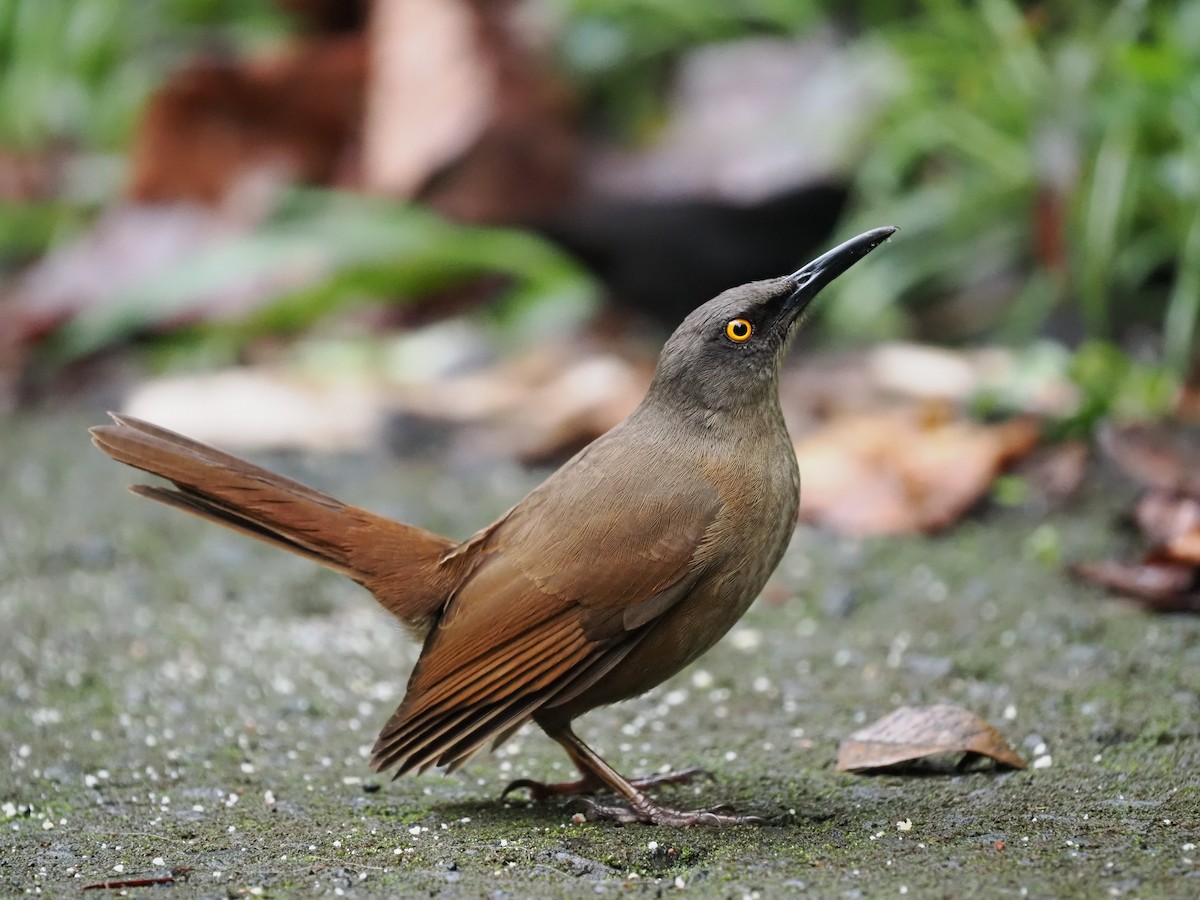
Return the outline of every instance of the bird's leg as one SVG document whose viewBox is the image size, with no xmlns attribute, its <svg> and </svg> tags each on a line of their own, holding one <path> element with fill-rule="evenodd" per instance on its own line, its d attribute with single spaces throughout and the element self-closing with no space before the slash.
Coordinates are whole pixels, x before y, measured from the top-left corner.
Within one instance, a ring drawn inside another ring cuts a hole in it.
<svg viewBox="0 0 1200 900">
<path fill-rule="evenodd" d="M 536 801 L 557 797 L 587 796 L 612 788 L 598 776 L 590 764 L 587 757 L 581 754 L 574 745 L 559 740 L 582 776 L 577 780 L 569 782 L 545 783 L 529 779 L 519 779 L 512 782 L 505 788 L 502 797 L 514 790 L 524 789 L 530 792 L 531 799 Z M 628 779 L 627 783 L 640 791 L 671 785 L 689 784 L 699 778 L 715 780 L 709 771 L 694 767 L 684 770 Z M 580 740 L 579 745 L 591 752 Z"/>
<path fill-rule="evenodd" d="M 543 782 L 528 778 L 516 779 L 509 783 L 501 794 L 502 798 L 517 790 L 529 790 L 530 800 L 539 801 L 554 798 L 589 796 L 605 791 L 608 787 L 589 772 L 583 772 L 578 780 L 566 782 Z M 640 791 L 654 790 L 660 787 L 690 784 L 698 778 L 715 779 L 708 771 L 698 767 L 688 769 L 632 778 L 627 782 Z"/>
<path fill-rule="evenodd" d="M 530 779 L 518 779 L 511 782 L 502 793 L 502 797 L 515 790 L 529 790 L 531 799 L 538 801 L 556 797 L 571 797 L 592 795 L 610 788 L 595 772 L 585 757 L 581 756 L 574 746 L 559 740 L 582 776 L 577 780 L 568 782 L 546 783 Z M 653 790 L 660 787 L 689 784 L 700 778 L 716 781 L 711 772 L 697 767 L 628 779 L 627 783 L 639 791 Z"/>
<path fill-rule="evenodd" d="M 622 776 L 573 733 L 569 724 L 550 723 L 539 721 L 546 733 L 561 745 L 581 771 L 583 777 L 576 784 L 605 787 L 624 798 L 629 807 L 601 805 L 591 801 L 585 801 L 587 818 L 630 823 L 642 823 L 678 827 L 700 825 L 765 824 L 765 820 L 756 816 L 741 816 L 728 813 L 723 807 L 685 811 L 673 809 L 656 804 L 635 784 Z"/>
</svg>

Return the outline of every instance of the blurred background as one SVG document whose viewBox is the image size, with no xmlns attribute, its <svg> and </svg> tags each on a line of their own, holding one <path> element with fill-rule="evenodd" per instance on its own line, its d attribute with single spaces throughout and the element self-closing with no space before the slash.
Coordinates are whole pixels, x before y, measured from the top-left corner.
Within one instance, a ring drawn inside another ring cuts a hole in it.
<svg viewBox="0 0 1200 900">
<path fill-rule="evenodd" d="M 0 403 L 11 412 L 75 403 L 114 405 L 212 441 L 279 448 L 352 449 L 381 440 L 403 453 L 504 454 L 528 461 L 558 460 L 627 414 L 645 389 L 660 342 L 690 309 L 729 286 L 790 271 L 825 248 L 871 226 L 898 224 L 900 235 L 829 289 L 802 340 L 803 373 L 784 386 L 794 428 L 897 395 L 940 401 L 974 420 L 1032 414 L 1052 438 L 1086 435 L 1105 416 L 1189 415 L 1200 289 L 1200 5 L 1187 2 L 834 2 L 816 0 L 178 0 L 116 5 L 105 0 L 5 0 L 0 5 Z"/>
</svg>

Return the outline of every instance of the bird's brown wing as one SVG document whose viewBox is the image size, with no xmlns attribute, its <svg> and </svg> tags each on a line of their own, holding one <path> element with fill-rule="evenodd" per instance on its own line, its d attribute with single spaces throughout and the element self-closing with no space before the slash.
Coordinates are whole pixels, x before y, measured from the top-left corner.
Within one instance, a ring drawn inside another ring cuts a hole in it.
<svg viewBox="0 0 1200 900">
<path fill-rule="evenodd" d="M 638 468 L 606 465 L 604 447 L 580 459 L 559 472 L 496 525 L 473 540 L 477 562 L 429 636 L 403 702 L 383 730 L 374 748 L 373 765 L 381 770 L 398 764 L 398 774 L 435 765 L 459 765 L 494 738 L 507 734 L 540 707 L 585 689 L 626 656 L 656 619 L 687 594 L 702 572 L 694 560 L 718 511 L 718 493 L 698 472 L 669 458 Z"/>
</svg>

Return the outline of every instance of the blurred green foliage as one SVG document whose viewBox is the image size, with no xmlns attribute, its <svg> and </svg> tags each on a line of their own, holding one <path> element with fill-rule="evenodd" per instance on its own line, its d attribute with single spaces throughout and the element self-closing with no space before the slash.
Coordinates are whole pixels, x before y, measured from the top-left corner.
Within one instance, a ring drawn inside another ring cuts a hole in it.
<svg viewBox="0 0 1200 900">
<path fill-rule="evenodd" d="M 1089 433 L 1103 418 L 1111 417 L 1121 420 L 1160 418 L 1170 413 L 1176 402 L 1179 386 L 1175 375 L 1161 366 L 1137 361 L 1111 343 L 1100 341 L 1087 341 L 1071 355 L 1068 375 L 1081 391 L 1081 402 L 1074 415 L 1059 425 L 1060 435 L 1074 437 Z"/>
<path fill-rule="evenodd" d="M 289 24 L 270 0 L 26 0 L 0 0 L 0 153 L 37 160 L 40 155 L 65 152 L 68 163 L 56 196 L 26 203 L 0 200 L 0 276 L 83 227 L 93 211 L 112 199 L 122 184 L 123 166 L 102 157 L 125 149 L 139 110 L 150 91 L 189 53 L 238 51 L 281 38 Z"/>
<path fill-rule="evenodd" d="M 64 326 L 44 348 L 42 364 L 58 365 L 92 353 L 130 336 L 172 326 L 172 353 L 204 344 L 203 354 L 211 360 L 221 346 L 232 352 L 256 336 L 293 333 L 308 328 L 330 312 L 368 303 L 403 303 L 483 277 L 500 277 L 504 284 L 494 308 L 499 335 L 514 334 L 525 340 L 547 335 L 591 312 L 596 283 L 561 251 L 536 236 L 518 230 L 461 226 L 418 207 L 336 191 L 294 189 L 269 221 L 248 233 L 235 235 L 202 248 L 188 258 L 83 311 Z M 249 285 L 248 311 L 220 321 L 205 320 L 204 309 L 229 293 L 245 294 Z M 200 318 L 202 325 L 183 324 Z"/>
<path fill-rule="evenodd" d="M 971 412 L 979 418 L 1006 418 L 1016 413 L 1045 407 L 1047 397 L 1059 397 L 1051 406 L 1057 411 L 1047 413 L 1046 436 L 1052 441 L 1085 437 L 1103 419 L 1111 417 L 1121 420 L 1158 419 L 1170 414 L 1176 404 L 1180 387 L 1179 377 L 1160 363 L 1137 360 L 1112 342 L 1089 339 L 1072 351 L 1059 343 L 1039 338 L 1015 349 L 1015 363 L 998 378 L 987 380 L 971 399 Z M 1071 385 L 1073 400 L 1069 404 L 1060 392 L 1063 385 Z"/>
<path fill-rule="evenodd" d="M 592 113 L 610 129 L 633 139 L 650 137 L 665 115 L 664 91 L 674 64 L 685 51 L 699 44 L 736 39 L 753 34 L 797 34 L 820 21 L 822 3 L 810 0 L 591 0 L 551 0 L 559 18 L 559 56 L 564 66 L 581 88 Z"/>
<path fill-rule="evenodd" d="M 0 148 L 34 151 L 56 143 L 96 150 L 122 149 L 144 97 L 186 50 L 242 48 L 282 35 L 287 23 L 269 0 L 5 0 L 0 5 Z"/>
<path fill-rule="evenodd" d="M 1200 293 L 1200 5 L 1190 1 L 1095 4 L 1081 0 L 1018 5 L 1010 0 L 986 0 L 970 5 L 944 0 L 921 0 L 914 14 L 877 32 L 904 59 L 909 74 L 875 129 L 857 173 L 856 225 L 901 224 L 903 247 L 847 274 L 840 287 L 857 299 L 833 309 L 841 327 L 857 333 L 899 328 L 900 303 L 995 293 L 1006 299 L 990 313 L 979 303 L 962 336 L 999 335 L 1027 341 L 1057 312 L 1077 316 L 1090 337 L 1109 338 L 1130 321 L 1151 322 L 1164 334 L 1164 358 L 1177 371 L 1184 371 L 1193 350 Z"/>
<path fill-rule="evenodd" d="M 1181 373 L 1193 354 L 1200 306 L 1200 5 L 1190 0 L 1055 0 L 1051 2 L 920 0 L 909 2 L 806 0 L 558 0 L 563 60 L 608 122 L 636 140 L 651 135 L 663 116 L 662 95 L 673 62 L 693 44 L 763 34 L 799 35 L 823 20 L 838 24 L 857 41 L 883 42 L 906 72 L 860 151 L 846 158 L 858 194 L 846 233 L 886 223 L 901 225 L 900 247 L 850 272 L 833 288 L 854 301 L 824 304 L 825 319 L 835 333 L 865 340 L 912 331 L 912 311 L 922 317 L 949 301 L 961 307 L 939 317 L 941 334 L 1026 342 L 1056 317 L 1093 339 L 1114 338 L 1130 321 L 1151 325 L 1164 336 L 1163 357 Z"/>
<path fill-rule="evenodd" d="M 1163 336 L 1162 358 L 1180 375 L 1192 360 L 1200 311 L 1200 4 L 1189 0 L 1026 0 L 909 0 L 905 2 L 807 0 L 546 0 L 533 9 L 554 15 L 560 57 L 601 127 L 635 140 L 651 136 L 665 116 L 664 93 L 674 63 L 694 45 L 761 34 L 802 35 L 823 21 L 837 22 L 847 40 L 884 43 L 904 72 L 863 147 L 845 157 L 857 193 L 853 212 L 842 233 L 887 223 L 902 226 L 893 250 L 849 271 L 833 288 L 848 300 L 823 304 L 823 319 L 834 332 L 861 340 L 912 332 L 914 318 L 953 306 L 955 336 L 1027 342 L 1053 322 L 1095 341 L 1113 339 L 1131 322 L 1146 323 Z M 63 145 L 104 152 L 121 149 L 147 91 L 188 51 L 245 47 L 281 36 L 289 26 L 272 0 L 0 0 L 0 147 L 29 151 Z M 332 260 L 326 283 L 290 293 L 246 328 L 290 327 L 363 296 L 404 297 L 486 271 L 505 272 L 524 298 L 581 296 L 584 277 L 538 241 L 515 233 L 457 228 L 414 210 L 364 204 L 347 213 L 327 196 L 314 206 L 281 213 L 259 234 L 211 252 L 126 298 L 124 318 L 80 322 L 59 347 L 69 355 L 113 340 L 114 328 L 143 328 L 204 287 L 231 283 L 310 252 Z M 0 207 L 0 263 L 35 252 L 81 221 L 68 198 L 32 208 Z M 1116 371 L 1113 361 L 1096 369 L 1087 346 L 1077 355 L 1083 370 Z M 1086 383 L 1105 381 L 1081 371 Z"/>
</svg>

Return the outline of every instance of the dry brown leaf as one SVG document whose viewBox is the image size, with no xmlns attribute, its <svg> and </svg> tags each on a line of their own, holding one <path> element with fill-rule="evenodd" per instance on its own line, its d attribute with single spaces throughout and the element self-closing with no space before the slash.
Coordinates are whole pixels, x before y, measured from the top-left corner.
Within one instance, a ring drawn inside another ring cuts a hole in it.
<svg viewBox="0 0 1200 900">
<path fill-rule="evenodd" d="M 373 190 L 401 197 L 413 197 L 430 175 L 461 155 L 481 136 L 492 114 L 494 85 L 490 68 L 476 41 L 473 5 L 465 0 L 397 0 L 376 4 L 370 30 L 372 70 L 364 135 L 363 170 L 365 184 Z"/>
<path fill-rule="evenodd" d="M 1200 499 L 1168 491 L 1152 490 L 1147 492 L 1139 499 L 1135 512 L 1138 525 L 1151 540 L 1162 545 L 1168 556 L 1182 562 L 1200 564 Z"/>
<path fill-rule="evenodd" d="M 249 62 L 199 61 L 177 73 L 148 100 L 131 152 L 130 197 L 139 202 L 197 201 L 216 205 L 249 175 L 267 168 L 306 183 L 328 184 L 348 180 L 347 164 L 359 131 L 367 66 L 365 42 L 358 34 L 311 39 L 277 58 Z"/>
<path fill-rule="evenodd" d="M 1099 585 L 1138 601 L 1147 609 L 1157 612 L 1200 612 L 1200 594 L 1196 594 L 1197 576 L 1195 566 L 1154 558 L 1153 554 L 1144 561 L 1134 562 L 1111 560 L 1077 564 L 1070 569 L 1071 573 L 1082 580 Z"/>
<path fill-rule="evenodd" d="M 1086 473 L 1090 452 L 1087 443 L 1080 441 L 1070 441 L 1037 448 L 1015 468 L 1015 473 L 1025 480 L 1031 491 L 1047 503 L 1054 504 L 1060 503 L 1075 494 L 1082 485 Z"/>
<path fill-rule="evenodd" d="M 60 147 L 42 148 L 32 151 L 25 151 L 0 146 L 0 203 L 23 204 L 55 197 L 61 189 L 62 179 L 69 160 L 66 151 Z"/>
<path fill-rule="evenodd" d="M 935 754 L 958 752 L 989 757 L 999 765 L 1024 770 L 1027 766 L 993 726 L 970 711 L 955 706 L 940 704 L 926 707 L 901 707 L 883 718 L 855 732 L 840 743 L 836 770 L 854 772 L 887 767 Z"/>
<path fill-rule="evenodd" d="M 483 223 L 529 221 L 557 211 L 573 192 L 578 170 L 578 128 L 571 93 L 549 67 L 536 36 L 527 34 L 516 4 L 476 0 L 390 0 L 375 3 L 369 30 L 372 64 L 363 141 L 363 178 L 366 189 L 396 197 L 415 198 L 455 220 Z"/>
<path fill-rule="evenodd" d="M 1157 612 L 1200 612 L 1200 498 L 1168 488 L 1151 488 L 1139 499 L 1135 511 L 1137 524 L 1152 543 L 1151 548 L 1140 561 L 1105 560 L 1075 564 L 1069 571 L 1081 580 L 1096 584 L 1140 602 L 1146 609 Z M 1193 477 L 1179 468 L 1180 459 L 1175 451 L 1146 453 L 1144 446 L 1134 451 L 1129 451 L 1130 443 L 1121 445 L 1127 463 L 1131 463 L 1145 478 L 1178 485 L 1184 477 Z"/>
<path fill-rule="evenodd" d="M 55 247 L 13 281 L 0 306 L 4 312 L 0 325 L 0 345 L 17 347 L 38 342 L 62 324 L 85 311 L 95 312 L 111 306 L 137 282 L 160 275 L 190 256 L 242 233 L 253 223 L 234 220 L 209 209 L 189 205 L 116 206 L 99 216 L 87 230 Z M 178 310 L 182 319 L 198 313 L 197 309 Z"/>
<path fill-rule="evenodd" d="M 386 394 L 380 383 L 363 378 L 316 379 L 269 367 L 245 367 L 209 372 L 161 377 L 137 385 L 120 404 L 129 414 L 155 422 L 206 443 L 245 450 L 301 450 L 319 452 L 360 452 L 378 443 L 387 412 Z"/>
<path fill-rule="evenodd" d="M 431 442 L 453 448 L 456 459 L 510 457 L 529 464 L 558 462 L 617 424 L 636 407 L 650 381 L 650 370 L 613 354 L 573 348 L 537 349 L 473 373 L 402 385 L 395 384 L 375 373 L 345 373 L 332 380 L 272 366 L 243 367 L 208 373 L 157 378 L 137 386 L 120 405 L 132 415 L 157 422 L 211 444 L 249 449 L 302 449 L 320 452 L 359 451 L 378 443 L 382 436 L 411 454 L 430 452 Z M 416 426 L 408 436 L 400 430 Z"/>
<path fill-rule="evenodd" d="M 488 368 L 406 389 L 396 399 L 393 411 L 473 428 L 477 443 L 491 454 L 510 455 L 528 464 L 560 461 L 616 425 L 637 406 L 650 382 L 651 370 L 618 355 L 565 346 L 560 348 L 537 348 Z"/>
<path fill-rule="evenodd" d="M 1180 425 L 1153 423 L 1140 423 L 1117 425 L 1110 422 L 1103 425 L 1098 432 L 1100 446 L 1125 474 L 1146 487 L 1169 491 L 1177 491 L 1200 497 L 1200 431 Z"/>
<path fill-rule="evenodd" d="M 841 417 L 795 445 L 803 482 L 800 515 L 803 520 L 814 521 L 852 535 L 929 532 L 953 523 L 986 493 L 1001 468 L 1031 451 L 1037 444 L 1040 429 L 1034 419 L 1020 418 L 993 426 L 951 419 L 948 405 L 926 404 L 888 413 L 865 413 Z"/>
</svg>

